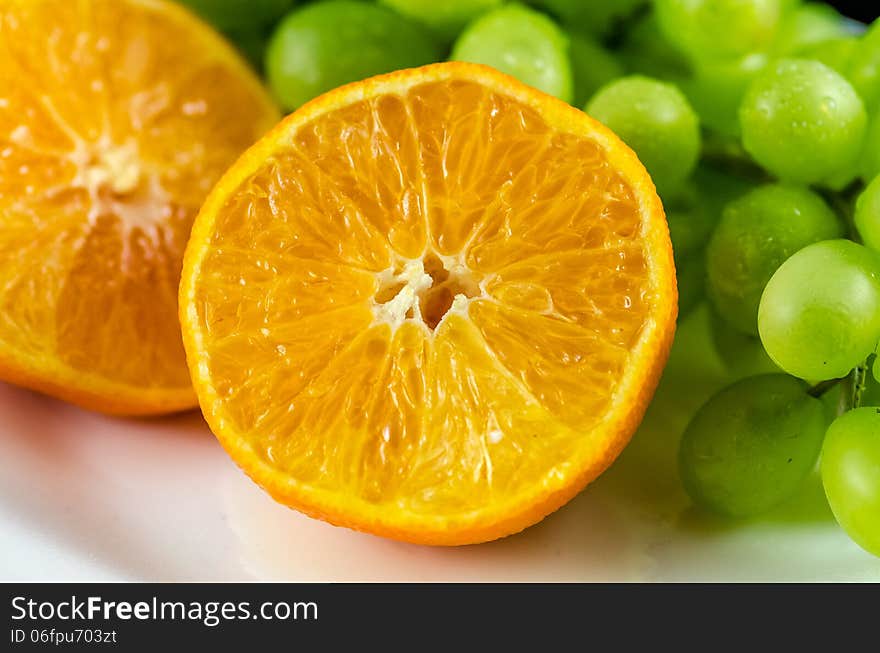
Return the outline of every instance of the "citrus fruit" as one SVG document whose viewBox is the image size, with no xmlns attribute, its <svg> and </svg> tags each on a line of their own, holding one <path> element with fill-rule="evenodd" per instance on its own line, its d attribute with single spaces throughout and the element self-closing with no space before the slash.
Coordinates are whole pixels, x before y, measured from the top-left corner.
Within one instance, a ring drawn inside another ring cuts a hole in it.
<svg viewBox="0 0 880 653">
<path fill-rule="evenodd" d="M 91 408 L 112 413 L 141 414 L 167 412 L 193 406 L 197 402 L 189 381 L 177 318 L 177 291 L 182 255 L 192 221 L 208 191 L 231 162 L 279 117 L 254 75 L 221 38 L 178 5 L 152 0 L 87 0 L 65 3 L 42 0 L 5 0 L 0 7 L 0 279 L 0 377 Z"/>
<path fill-rule="evenodd" d="M 180 299 L 185 346 L 200 404 L 214 433 L 234 460 L 278 501 L 332 523 L 412 542 L 454 545 L 491 540 L 533 524 L 574 496 L 614 460 L 641 420 L 667 355 L 677 314 L 674 269 L 667 226 L 652 182 L 633 152 L 606 128 L 573 107 L 480 64 L 452 62 L 392 73 L 337 89 L 302 107 L 251 148 L 222 178 L 201 209 L 185 257 Z"/>
</svg>

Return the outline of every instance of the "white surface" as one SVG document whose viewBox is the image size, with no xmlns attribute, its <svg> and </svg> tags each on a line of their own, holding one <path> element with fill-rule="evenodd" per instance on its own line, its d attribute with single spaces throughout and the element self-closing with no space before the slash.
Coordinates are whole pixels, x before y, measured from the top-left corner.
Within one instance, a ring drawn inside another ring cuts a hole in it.
<svg viewBox="0 0 880 653">
<path fill-rule="evenodd" d="M 702 316 L 698 315 L 680 331 L 676 354 L 645 422 L 630 447 L 612 469 L 567 506 L 526 532 L 494 543 L 449 549 L 422 547 L 387 541 L 314 521 L 277 504 L 254 485 L 230 461 L 196 413 L 156 420 L 122 420 L 91 414 L 35 394 L 0 384 L 0 581 L 133 580 L 446 581 L 803 581 L 848 580 L 880 581 L 880 560 L 862 551 L 840 531 L 829 512 L 815 478 L 791 506 L 748 525 L 717 523 L 691 509 L 679 486 L 674 466 L 676 441 L 687 416 L 720 382 L 719 364 L 707 353 L 694 363 L 677 354 L 705 347 Z"/>
</svg>

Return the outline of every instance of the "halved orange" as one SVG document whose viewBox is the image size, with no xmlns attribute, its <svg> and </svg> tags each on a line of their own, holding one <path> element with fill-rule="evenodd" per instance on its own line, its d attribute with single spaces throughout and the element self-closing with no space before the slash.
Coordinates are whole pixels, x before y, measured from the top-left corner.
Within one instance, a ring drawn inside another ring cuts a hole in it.
<svg viewBox="0 0 880 653">
<path fill-rule="evenodd" d="M 639 423 L 668 354 L 676 313 L 676 285 L 667 225 L 654 186 L 635 154 L 607 129 L 579 111 L 491 69 L 474 64 L 446 63 L 384 75 L 338 89 L 302 107 L 248 151 L 217 184 L 198 216 L 185 257 L 180 300 L 185 344 L 196 390 L 210 426 L 232 458 L 279 502 L 333 523 L 415 543 L 458 544 L 490 540 L 527 527 L 566 502 L 613 462 Z"/>
<path fill-rule="evenodd" d="M 156 0 L 0 0 L 0 378 L 52 394 L 83 406 L 112 413 L 147 414 L 173 411 L 195 405 L 177 320 L 177 292 L 183 252 L 194 217 L 211 187 L 240 153 L 279 120 L 279 113 L 255 76 L 218 34 L 175 4 Z"/>
</svg>

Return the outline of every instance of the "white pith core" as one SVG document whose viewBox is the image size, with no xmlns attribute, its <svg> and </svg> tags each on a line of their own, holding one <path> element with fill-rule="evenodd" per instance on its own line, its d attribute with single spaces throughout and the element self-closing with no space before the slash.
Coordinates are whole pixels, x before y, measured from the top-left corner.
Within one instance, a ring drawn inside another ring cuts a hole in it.
<svg viewBox="0 0 880 653">
<path fill-rule="evenodd" d="M 447 256 L 430 253 L 415 259 L 403 259 L 377 274 L 378 289 L 372 300 L 374 323 L 387 323 L 394 333 L 405 321 L 412 321 L 422 325 L 432 332 L 440 327 L 450 314 L 466 316 L 471 301 L 476 298 L 486 298 L 485 280 L 480 280 L 468 269 L 459 256 Z"/>
<path fill-rule="evenodd" d="M 148 169 L 141 158 L 137 145 L 132 139 L 121 144 L 112 142 L 107 135 L 92 143 L 77 138 L 75 149 L 68 155 L 78 171 L 70 185 L 87 191 L 90 199 L 88 218 L 89 226 L 94 227 L 101 216 L 116 216 L 121 232 L 122 247 L 121 262 L 125 269 L 132 261 L 131 236 L 137 230 L 155 246 L 160 240 L 160 222 L 168 218 L 170 210 L 170 199 L 156 171 Z"/>
<path fill-rule="evenodd" d="M 157 170 L 148 168 L 142 159 L 137 142 L 133 139 L 115 142 L 107 131 L 94 140 L 82 138 L 64 119 L 48 98 L 43 98 L 44 107 L 55 122 L 69 137 L 75 147 L 64 153 L 76 171 L 68 186 L 84 190 L 89 195 L 88 224 L 93 228 L 101 216 L 111 215 L 116 217 L 122 230 L 123 252 L 123 264 L 127 264 L 130 252 L 129 240 L 134 230 L 139 230 L 154 243 L 159 241 L 158 222 L 167 218 L 170 210 L 170 198 L 163 185 Z M 28 125 L 20 124 L 10 132 L 10 140 L 17 145 L 36 151 L 41 150 Z"/>
</svg>

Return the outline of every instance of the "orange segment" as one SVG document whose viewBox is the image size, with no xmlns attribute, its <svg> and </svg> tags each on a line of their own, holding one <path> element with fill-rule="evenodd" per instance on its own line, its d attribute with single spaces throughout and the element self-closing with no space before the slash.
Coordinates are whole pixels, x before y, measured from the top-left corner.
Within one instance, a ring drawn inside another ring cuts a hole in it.
<svg viewBox="0 0 880 653">
<path fill-rule="evenodd" d="M 36 388 L 93 409 L 122 413 L 168 412 L 195 405 L 177 319 L 177 290 L 183 252 L 193 219 L 206 195 L 228 165 L 278 119 L 278 113 L 252 73 L 220 37 L 175 4 L 154 0 L 4 0 L 0 6 L 0 378 Z"/>
<path fill-rule="evenodd" d="M 492 540 L 528 526 L 563 504 L 612 463 L 639 423 L 665 362 L 674 329 L 676 292 L 668 229 L 653 184 L 634 154 L 616 136 L 581 112 L 490 69 L 472 64 L 448 63 L 390 74 L 338 89 L 301 108 L 246 153 L 217 184 L 197 219 L 185 259 L 180 299 L 185 345 L 200 403 L 215 434 L 237 463 L 279 501 L 333 523 L 413 542 L 455 544 Z"/>
</svg>

